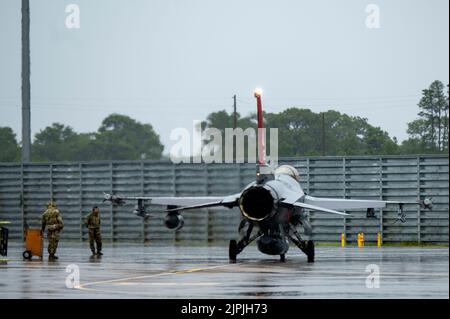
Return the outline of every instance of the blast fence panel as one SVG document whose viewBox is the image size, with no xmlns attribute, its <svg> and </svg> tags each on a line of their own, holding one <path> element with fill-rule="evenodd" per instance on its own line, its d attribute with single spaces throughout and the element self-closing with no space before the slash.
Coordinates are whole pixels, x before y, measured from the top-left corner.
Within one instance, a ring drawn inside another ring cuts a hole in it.
<svg viewBox="0 0 450 319">
<path fill-rule="evenodd" d="M 255 164 L 174 164 L 162 161 L 104 161 L 80 163 L 60 163 L 0 164 L 0 220 L 10 221 L 10 239 L 15 240 L 23 239 L 23 226 L 40 227 L 40 218 L 45 208 L 46 202 L 52 199 L 56 201 L 64 219 L 65 226 L 62 236 L 62 240 L 87 240 L 87 232 L 82 222 L 93 206 L 100 206 L 103 238 L 115 241 L 219 241 L 237 238 L 237 228 L 242 216 L 237 208 L 202 209 L 183 212 L 185 227 L 175 233 L 163 227 L 165 214 L 161 207 L 149 205 L 150 219 L 144 220 L 132 214 L 136 202 L 127 202 L 124 206 L 114 207 L 102 202 L 104 192 L 126 195 L 165 196 L 211 196 L 237 193 L 255 178 Z M 402 200 L 413 201 L 430 197 L 434 200 L 432 210 L 422 209 L 416 205 L 406 205 L 407 222 L 403 224 L 397 222 L 397 208 L 394 204 L 376 211 L 376 219 L 366 219 L 366 211 L 352 211 L 350 216 L 343 218 L 339 216 L 310 211 L 310 220 L 313 227 L 313 239 L 320 242 L 338 242 L 344 232 L 348 241 L 356 242 L 357 233 L 364 232 L 366 241 L 375 241 L 380 231 L 384 242 L 420 242 L 447 243 L 449 220 L 449 156 L 425 155 L 420 156 L 386 156 L 283 158 L 279 164 L 291 164 L 300 171 L 302 188 L 311 196 L 362 199 Z"/>
</svg>

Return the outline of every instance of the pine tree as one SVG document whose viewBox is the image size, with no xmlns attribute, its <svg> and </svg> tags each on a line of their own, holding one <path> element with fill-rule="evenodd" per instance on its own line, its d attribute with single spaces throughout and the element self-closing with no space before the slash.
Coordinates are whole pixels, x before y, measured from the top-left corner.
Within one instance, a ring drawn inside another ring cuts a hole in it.
<svg viewBox="0 0 450 319">
<path fill-rule="evenodd" d="M 448 153 L 449 133 L 449 100 L 450 94 L 449 85 L 447 85 L 447 96 L 445 99 L 445 106 L 443 112 L 442 121 L 442 125 L 443 133 L 442 142 L 443 146 L 442 151 Z"/>
<path fill-rule="evenodd" d="M 418 114 L 420 118 L 412 122 L 408 123 L 408 132 L 411 141 L 418 141 L 424 147 L 423 152 L 439 153 L 448 151 L 448 93 L 446 97 L 444 90 L 444 84 L 439 81 L 434 81 L 429 88 L 422 91 L 422 97 L 418 105 L 421 111 Z"/>
</svg>

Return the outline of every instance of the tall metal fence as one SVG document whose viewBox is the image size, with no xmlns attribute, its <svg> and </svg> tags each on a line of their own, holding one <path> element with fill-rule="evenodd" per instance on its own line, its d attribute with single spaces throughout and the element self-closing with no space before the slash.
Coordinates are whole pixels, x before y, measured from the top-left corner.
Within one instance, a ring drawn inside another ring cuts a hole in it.
<svg viewBox="0 0 450 319">
<path fill-rule="evenodd" d="M 176 233 L 165 228 L 163 222 L 165 215 L 160 207 L 148 206 L 154 217 L 144 221 L 132 213 L 134 202 L 121 207 L 115 207 L 102 203 L 103 191 L 124 195 L 171 196 L 221 195 L 239 192 L 244 186 L 255 178 L 255 164 L 175 164 L 159 161 L 110 161 L 102 162 L 34 164 L 0 164 L 0 220 L 10 220 L 10 238 L 15 241 L 22 238 L 24 224 L 39 228 L 41 215 L 48 200 L 52 198 L 56 200 L 64 220 L 65 226 L 62 236 L 62 240 L 85 240 L 88 234 L 82 224 L 84 216 L 96 205 L 100 207 L 102 219 L 102 233 L 104 238 L 116 241 L 199 240 L 204 241 L 227 240 L 237 237 L 237 227 L 241 217 L 238 209 L 204 209 L 184 212 L 185 227 Z M 366 211 L 352 211 L 349 217 L 343 217 L 311 211 L 310 217 L 314 233 L 313 238 L 318 241 L 337 242 L 343 232 L 349 241 L 356 241 L 357 233 L 363 231 L 367 241 L 374 241 L 380 231 L 384 242 L 448 242 L 449 208 L 449 156 L 423 156 L 316 157 L 280 159 L 280 163 L 293 165 L 300 171 L 302 186 L 307 193 L 314 196 L 362 199 L 413 200 L 429 197 L 433 198 L 433 208 L 429 210 L 422 209 L 416 205 L 406 205 L 407 220 L 404 224 L 396 223 L 397 207 L 393 206 L 376 211 L 376 219 L 366 219 Z"/>
</svg>

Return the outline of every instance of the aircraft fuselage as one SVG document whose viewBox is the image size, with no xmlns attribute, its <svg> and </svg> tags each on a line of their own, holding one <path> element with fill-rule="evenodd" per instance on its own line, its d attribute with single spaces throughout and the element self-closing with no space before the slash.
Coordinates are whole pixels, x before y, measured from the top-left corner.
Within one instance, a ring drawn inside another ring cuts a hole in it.
<svg viewBox="0 0 450 319">
<path fill-rule="evenodd" d="M 293 178 L 287 175 L 282 174 L 275 175 L 273 179 L 260 183 L 254 182 L 248 185 L 244 190 L 239 201 L 239 206 L 241 213 L 246 220 L 259 228 L 260 236 L 256 239 L 258 250 L 265 254 L 272 255 L 281 255 L 286 253 L 289 248 L 289 243 L 287 234 L 291 231 L 291 225 L 294 226 L 306 221 L 307 216 L 301 209 L 295 208 L 288 208 L 278 204 L 280 200 L 292 198 L 294 200 L 304 193 L 299 183 Z"/>
</svg>

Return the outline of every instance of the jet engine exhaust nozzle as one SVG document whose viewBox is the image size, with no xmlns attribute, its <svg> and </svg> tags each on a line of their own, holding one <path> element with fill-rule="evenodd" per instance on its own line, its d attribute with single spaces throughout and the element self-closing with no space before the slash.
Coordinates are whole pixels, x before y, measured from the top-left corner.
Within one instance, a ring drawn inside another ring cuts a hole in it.
<svg viewBox="0 0 450 319">
<path fill-rule="evenodd" d="M 241 196 L 239 200 L 239 205 L 241 212 L 243 216 L 251 220 L 256 221 L 261 221 L 265 219 L 270 216 L 273 211 L 274 207 L 274 195 L 270 190 L 263 186 L 253 186 L 244 191 Z"/>
</svg>

